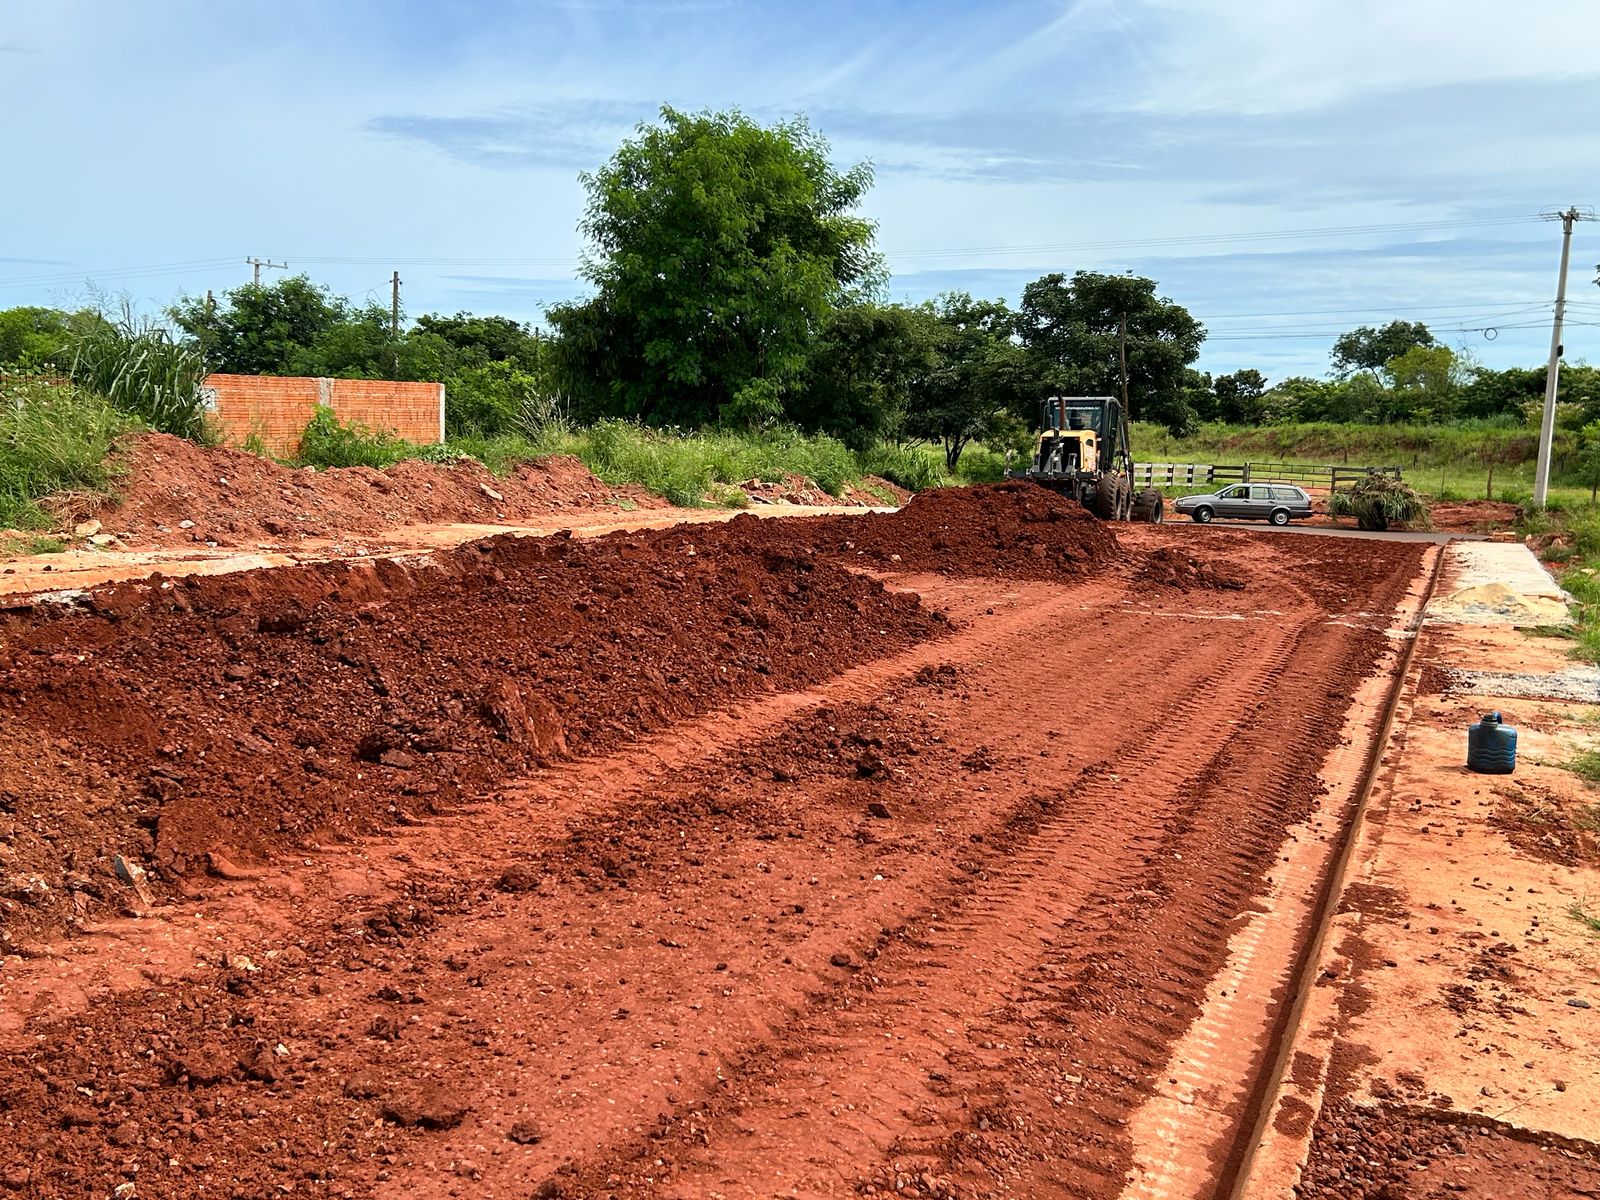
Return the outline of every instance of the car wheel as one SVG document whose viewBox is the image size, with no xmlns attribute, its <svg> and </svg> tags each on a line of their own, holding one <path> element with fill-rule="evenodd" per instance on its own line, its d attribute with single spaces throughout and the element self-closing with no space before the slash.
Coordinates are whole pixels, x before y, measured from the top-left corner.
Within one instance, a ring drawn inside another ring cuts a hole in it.
<svg viewBox="0 0 1600 1200">
<path fill-rule="evenodd" d="M 1213 519 L 1214 513 L 1212 509 L 1208 507 L 1196 508 L 1192 514 L 1192 519 L 1197 523 L 1209 523 Z"/>
<path fill-rule="evenodd" d="M 1274 509 L 1269 516 L 1270 523 L 1276 526 L 1284 526 L 1288 524 L 1290 519 L 1290 515 L 1288 511 L 1284 509 Z"/>
<path fill-rule="evenodd" d="M 1151 524 L 1160 524 L 1164 522 L 1164 498 L 1158 496 L 1155 501 L 1153 506 L 1150 511 L 1150 515 L 1149 519 Z"/>
</svg>

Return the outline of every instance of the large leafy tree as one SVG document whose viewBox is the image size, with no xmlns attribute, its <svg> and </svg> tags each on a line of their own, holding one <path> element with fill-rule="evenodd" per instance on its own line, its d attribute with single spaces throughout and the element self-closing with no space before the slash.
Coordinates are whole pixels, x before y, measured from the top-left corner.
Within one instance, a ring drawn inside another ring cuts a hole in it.
<svg viewBox="0 0 1600 1200">
<path fill-rule="evenodd" d="M 1262 423 L 1266 413 L 1266 379 L 1258 369 L 1248 368 L 1216 377 L 1212 384 L 1213 407 L 1216 419 L 1228 423 L 1253 425 Z"/>
<path fill-rule="evenodd" d="M 1191 432 L 1198 418 L 1188 398 L 1191 364 L 1197 359 L 1206 330 L 1184 307 L 1156 294 L 1156 282 L 1147 278 L 1079 271 L 1070 278 L 1055 272 L 1025 286 L 1020 307 L 1020 336 L 1041 383 L 1051 391 L 1071 395 L 1120 395 L 1119 338 L 1126 321 L 1126 352 L 1131 416 L 1161 423 L 1177 434 Z M 1018 414 L 1033 420 L 1037 413 Z"/>
<path fill-rule="evenodd" d="M 459 312 L 451 316 L 427 314 L 417 318 L 415 329 L 420 333 L 437 335 L 457 351 L 457 361 L 463 366 L 479 366 L 493 362 L 510 362 L 527 371 L 537 370 L 541 362 L 544 343 L 536 330 L 529 325 L 501 316 Z"/>
<path fill-rule="evenodd" d="M 590 198 L 581 228 L 593 244 L 583 269 L 598 291 L 588 302 L 554 307 L 549 317 L 569 344 L 561 355 L 586 410 L 639 417 L 651 422 L 698 424 L 724 419 L 745 420 L 780 414 L 783 390 L 801 378 L 812 342 L 834 306 L 872 288 L 881 276 L 881 261 L 872 250 L 873 225 L 855 212 L 873 177 L 867 163 L 840 172 L 830 161 L 828 143 L 801 119 L 765 127 L 736 112 L 687 114 L 664 106 L 658 124 L 641 126 L 604 167 L 582 177 Z"/>
<path fill-rule="evenodd" d="M 1039 382 L 1015 334 L 1015 316 L 1002 301 L 975 300 L 965 293 L 946 293 L 926 309 L 935 320 L 932 368 L 912 390 L 903 431 L 912 438 L 938 442 L 944 450 L 947 469 L 954 472 L 966 447 L 973 441 L 1000 437 L 1040 395 Z"/>
<path fill-rule="evenodd" d="M 1465 363 L 1446 345 L 1416 345 L 1393 357 L 1384 365 L 1383 374 L 1393 396 L 1392 419 L 1429 422 L 1445 420 L 1455 416 L 1466 374 Z"/>
<path fill-rule="evenodd" d="M 1342 335 L 1335 341 L 1331 355 L 1334 374 L 1345 377 L 1359 370 L 1367 370 L 1376 374 L 1391 360 L 1416 347 L 1435 345 L 1435 340 L 1424 323 L 1396 320 L 1380 328 L 1363 326 Z"/>
</svg>

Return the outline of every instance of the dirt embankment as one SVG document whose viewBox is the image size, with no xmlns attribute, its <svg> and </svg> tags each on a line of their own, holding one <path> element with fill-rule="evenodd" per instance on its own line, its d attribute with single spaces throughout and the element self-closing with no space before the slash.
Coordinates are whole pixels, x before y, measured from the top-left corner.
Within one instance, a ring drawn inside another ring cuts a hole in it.
<svg viewBox="0 0 1600 1200">
<path fill-rule="evenodd" d="M 445 465 L 412 460 L 381 470 L 369 468 L 294 469 L 245 451 L 200 446 L 165 434 L 145 434 L 126 443 L 117 451 L 120 498 L 103 506 L 75 493 L 57 497 L 49 504 L 68 527 L 92 518 L 107 549 L 194 546 L 238 547 L 291 546 L 308 539 L 372 536 L 420 524 L 522 524 L 572 512 L 666 508 L 669 502 L 639 486 L 607 486 L 576 458 L 556 454 L 520 466 L 500 477 L 469 458 Z M 789 475 L 780 484 L 751 480 L 739 486 L 755 504 L 872 506 L 903 502 L 909 493 L 873 476 L 833 498 L 804 476 Z"/>
<path fill-rule="evenodd" d="M 149 871 L 158 884 L 255 860 L 280 845 L 340 838 L 442 807 L 536 763 L 599 750 L 752 692 L 798 687 L 942 631 L 944 624 L 915 600 L 800 551 L 743 545 L 741 528 L 703 527 L 584 540 L 500 538 L 461 548 L 419 564 L 323 565 L 109 588 L 89 596 L 82 610 L 35 608 L 0 619 L 0 905 L 0 935 L 126 903 L 131 894 L 117 873 L 117 857 Z"/>
<path fill-rule="evenodd" d="M 65 522 L 96 518 L 106 533 L 129 547 L 206 545 L 227 547 L 296 543 L 305 539 L 377 534 L 415 523 L 514 523 L 574 510 L 664 507 L 666 502 L 638 487 L 609 488 L 573 457 L 555 456 L 522 465 L 503 478 L 468 459 L 445 466 L 410 460 L 382 470 L 360 467 L 321 470 L 289 468 L 254 454 L 223 448 L 206 448 L 166 434 L 144 434 L 118 450 L 120 499 L 96 511 L 74 496 L 59 497 L 54 507 Z"/>
</svg>

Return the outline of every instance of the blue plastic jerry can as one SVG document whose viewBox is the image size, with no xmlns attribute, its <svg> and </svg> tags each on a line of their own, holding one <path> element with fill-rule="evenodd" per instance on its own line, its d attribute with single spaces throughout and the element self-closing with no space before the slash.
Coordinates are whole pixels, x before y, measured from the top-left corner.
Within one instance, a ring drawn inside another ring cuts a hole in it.
<svg viewBox="0 0 1600 1200">
<path fill-rule="evenodd" d="M 1468 727 L 1467 769 L 1480 773 L 1497 774 L 1509 774 L 1514 772 L 1517 737 L 1517 731 L 1512 727 L 1504 724 L 1501 713 L 1497 711 L 1482 716 L 1480 721 Z"/>
</svg>

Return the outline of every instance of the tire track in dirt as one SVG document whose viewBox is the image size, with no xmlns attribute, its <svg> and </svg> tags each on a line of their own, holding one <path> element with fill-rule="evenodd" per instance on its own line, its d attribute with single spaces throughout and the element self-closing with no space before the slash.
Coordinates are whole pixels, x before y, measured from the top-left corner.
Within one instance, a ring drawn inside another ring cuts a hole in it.
<svg viewBox="0 0 1600 1200">
<path fill-rule="evenodd" d="M 933 917 L 915 940 L 890 943 L 853 999 L 815 1002 L 804 1032 L 748 1056 L 754 1077 L 737 1080 L 727 1098 L 688 1127 L 692 1170 L 664 1193 L 674 1195 L 819 1194 L 858 1189 L 935 1194 L 994 1190 L 1019 1195 L 1116 1194 L 1130 1149 L 1120 1128 L 1165 1059 L 1165 1048 L 1190 1020 L 1238 909 L 1245 904 L 1286 823 L 1283 801 L 1314 774 L 1321 752 L 1312 736 L 1278 757 L 1240 813 L 1229 774 L 1240 759 L 1271 756 L 1286 730 L 1254 719 L 1278 699 L 1321 693 L 1300 715 L 1312 729 L 1342 712 L 1344 700 L 1326 681 L 1359 677 L 1371 655 L 1350 655 L 1349 636 L 1314 620 L 1292 631 L 1265 657 L 1257 644 L 1240 646 L 1253 668 L 1236 674 L 1230 661 L 1215 700 L 1246 704 L 1238 747 L 1215 746 L 1199 763 L 1177 757 L 1185 737 L 1165 731 L 1133 757 L 1113 755 L 1045 817 L 1045 828 L 968 906 L 949 896 L 937 908 L 961 907 L 962 920 Z M 1189 948 L 1148 917 L 1163 906 L 1193 913 L 1198 936 Z M 1128 777 L 1147 764 L 1140 796 L 1107 768 L 1115 764 Z M 943 1033 L 927 1024 L 929 995 L 955 999 L 936 1013 Z M 1303 669 L 1308 685 L 1284 687 L 1291 661 Z M 1140 962 L 1148 974 L 1129 979 L 1127 963 Z M 603 1183 L 615 1191 L 619 1172 L 612 1168 Z"/>
<path fill-rule="evenodd" d="M 988 1134 L 1055 1103 L 1076 1075 L 1067 1070 L 1044 1096 L 1018 1093 L 1017 1051 L 1036 1040 L 1082 979 L 1080 945 L 1091 958 L 1112 928 L 1112 916 L 1148 905 L 1155 894 L 1140 887 L 1163 843 L 1161 828 L 1223 750 L 1218 746 L 1198 760 L 1183 753 L 1196 739 L 1183 729 L 1155 724 L 1133 727 L 1106 758 L 1080 769 L 1072 786 L 1043 802 L 1036 829 L 989 862 L 972 887 L 945 894 L 886 945 L 859 986 L 817 999 L 805 1023 L 806 1039 L 748 1055 L 754 1062 L 778 1056 L 789 1066 L 728 1105 L 739 1110 L 699 1160 L 704 1173 L 692 1172 L 667 1194 L 771 1194 L 776 1187 L 798 1187 L 804 1194 L 868 1184 L 938 1193 L 956 1185 L 950 1168 Z M 1208 691 L 1224 703 L 1264 693 L 1286 668 L 1294 648 L 1293 630 L 1273 627 L 1269 645 L 1241 641 L 1238 656 L 1177 682 L 1180 691 Z M 1025 681 L 1046 711 L 1069 702 L 1072 685 L 1050 674 Z M 1045 1194 L 1034 1180 L 1018 1184 L 1018 1194 Z M 1001 1178 L 1015 1170 L 1001 1161 Z"/>
<path fill-rule="evenodd" d="M 504 1174 L 481 1147 L 504 1129 L 467 1127 L 458 1145 L 431 1134 L 425 1177 L 458 1170 L 473 1194 L 507 1194 L 496 1184 L 543 1176 L 563 1159 L 595 1152 L 663 1103 L 668 1089 L 715 1086 L 698 1072 L 765 1038 L 819 986 L 828 953 L 846 940 L 866 944 L 937 884 L 950 863 L 916 856 L 924 847 L 852 847 L 865 785 L 849 778 L 804 796 L 804 812 L 819 815 L 781 861 L 758 827 L 746 830 L 746 846 L 771 858 L 772 873 L 757 872 L 755 858 L 712 845 L 704 857 L 766 883 L 797 875 L 782 895 L 725 897 L 750 909 L 807 902 L 806 930 L 764 944 L 737 923 L 703 920 L 707 881 L 728 892 L 727 870 L 649 898 L 565 888 L 537 897 L 477 895 L 507 859 L 509 838 L 544 846 L 706 769 L 707 748 L 726 749 L 761 731 L 783 736 L 803 702 L 784 695 L 752 706 L 753 719 L 692 721 L 685 742 L 669 735 L 626 755 L 627 769 L 603 759 L 573 764 L 550 774 L 580 780 L 559 804 L 496 807 L 408 830 L 373 851 L 375 870 L 356 852 L 327 853 L 328 883 L 348 889 L 347 875 L 370 872 L 351 895 L 305 896 L 298 917 L 310 936 L 274 961 L 211 912 L 206 936 L 270 969 L 257 977 L 246 967 L 219 970 L 187 989 L 158 988 L 71 1024 L 34 1028 L 84 1053 L 103 1043 L 161 1049 L 193 1011 L 222 1016 L 223 1027 L 201 1023 L 207 1039 L 226 1046 L 228 1029 L 249 1028 L 260 1039 L 292 1046 L 292 1089 L 215 1083 L 199 1112 L 201 1129 L 248 1113 L 250 1137 L 278 1143 L 306 1168 L 343 1181 L 382 1185 L 386 1172 L 403 1192 L 408 1134 L 372 1122 L 384 1098 L 345 1097 L 344 1087 L 372 1090 L 369 1078 L 439 1081 L 498 1121 L 532 1090 L 551 1133 L 520 1168 Z M 925 647 L 802 694 L 810 705 L 884 693 L 903 699 L 907 674 L 952 655 L 997 677 L 1047 628 L 1114 599 L 1098 586 L 1072 593 L 1035 585 L 955 637 L 962 644 Z M 1135 640 L 1133 677 L 1158 678 L 1174 651 L 1185 662 L 1211 632 L 1200 622 L 1161 637 Z M 675 1060 L 647 1096 L 629 1081 L 647 1068 L 637 1045 L 617 1055 L 604 1049 L 636 1026 L 639 1042 L 660 1042 Z M 892 849 L 915 865 L 896 889 L 870 900 L 852 882 Z M 995 701 L 979 680 L 965 699 L 951 699 L 947 719 L 966 722 Z M 841 846 L 825 884 L 839 894 L 819 900 L 802 873 Z M 1086 653 L 1104 653 L 1126 636 L 1115 622 L 1086 630 Z M 225 1176 L 244 1148 L 226 1132 L 205 1160 Z M 1000 688 L 1007 725 L 1026 731 L 1027 693 Z M 614 1020 L 621 1007 L 685 1014 L 658 1027 Z M 672 974 L 654 994 L 640 984 L 639 969 L 672 958 Z M 1006 818 L 984 807 L 964 813 L 962 830 L 996 829 Z M 691 944 L 682 929 L 702 924 L 694 966 L 658 940 Z M 300 1123 L 306 1112 L 320 1113 L 321 1142 L 304 1143 Z M 908 825 L 917 787 L 888 792 Z M 613 958 L 617 969 L 602 985 L 593 981 L 598 958 Z M 946 815 L 934 805 L 912 837 Z M 950 585 L 975 608 L 985 594 Z M 255 886 L 234 901 L 247 919 Z M 375 1173 L 350 1164 L 397 1159 Z M 699 1048 L 728 1049 L 702 1064 Z M 826 815 L 849 808 L 848 822 Z"/>
<path fill-rule="evenodd" d="M 725 842 L 705 856 L 690 855 L 692 867 L 709 860 L 734 869 L 735 884 L 693 869 L 660 899 L 647 894 L 648 882 L 628 874 L 629 898 L 566 900 L 570 922 L 581 927 L 591 913 L 605 913 L 608 928 L 641 929 L 644 943 L 629 954 L 620 946 L 615 973 L 628 983 L 572 999 L 551 1024 L 580 1031 L 630 1005 L 629 1026 L 637 1013 L 683 1008 L 685 999 L 676 983 L 648 996 L 636 991 L 660 951 L 650 944 L 652 935 L 686 947 L 706 940 L 707 929 L 672 914 L 695 903 L 714 911 L 731 898 L 750 911 L 737 925 L 723 922 L 712 937 L 729 989 L 712 988 L 689 1002 L 689 1012 L 668 1026 L 622 1034 L 630 1049 L 576 1072 L 559 1123 L 527 1162 L 519 1185 L 540 1183 L 538 1172 L 596 1154 L 630 1119 L 660 1128 L 659 1113 L 695 1104 L 683 1096 L 716 1091 L 735 1063 L 772 1037 L 817 994 L 832 995 L 885 939 L 882 930 L 900 925 L 928 894 L 950 889 L 954 877 L 968 878 L 985 870 L 983 858 L 954 863 L 912 834 L 908 849 L 875 839 L 850 851 L 850 829 L 863 805 L 861 781 L 848 778 L 805 790 L 807 810 L 851 815 L 831 832 L 819 821 L 786 849 L 764 841 L 778 812 L 760 811 L 744 829 L 748 854 Z M 1039 712 L 1039 698 L 1047 687 L 1045 711 L 1069 712 L 1073 686 L 1046 660 L 1018 655 L 1019 646 L 1036 641 L 1040 612 L 1029 621 L 1007 623 L 1008 639 L 986 638 L 987 672 L 972 669 L 972 656 L 964 653 L 960 693 L 937 723 L 950 760 L 974 751 L 971 716 L 976 708 L 998 714 L 997 728 L 1016 732 L 990 740 L 993 757 L 1004 760 L 1039 754 L 1026 715 Z M 925 783 L 886 795 L 898 821 L 915 818 L 920 830 L 942 829 L 941 846 L 1005 839 L 1010 828 L 1037 820 L 1031 787 L 992 789 L 977 808 L 967 803 L 974 780 L 993 776 L 982 773 L 928 789 Z M 1153 679 L 1172 671 L 1173 642 L 1147 638 L 1127 654 L 1132 675 Z M 809 928 L 773 939 L 748 916 L 793 907 L 799 899 Z M 668 798 L 636 814 L 636 824 L 671 829 L 682 819 Z M 1210 632 L 1197 623 L 1179 631 L 1180 662 L 1188 662 Z M 1219 678 L 1219 670 L 1198 663 L 1181 681 L 1203 686 Z M 870 873 L 892 872 L 882 886 L 833 892 Z M 638 1089 L 639 1074 L 675 1082 L 679 1105 L 668 1100 L 675 1088 Z M 1094 643 L 1120 635 L 1107 628 L 1090 632 L 1084 652 L 1091 655 L 1112 648 Z M 420 1183 L 414 1174 L 396 1174 L 386 1191 L 399 1196 Z M 1154 729 L 1151 724 L 1118 733 L 1129 748 Z M 680 1045 L 640 1045 L 647 1037 L 654 1043 L 686 1041 L 699 1049 L 685 1064 Z M 731 801 L 702 819 L 730 823 Z M 995 666 L 1020 661 L 1029 664 L 1016 679 Z M 512 1002 L 510 993 L 477 1001 L 494 1009 Z M 754 1008 L 740 990 L 753 982 L 761 989 Z M 693 962 L 701 976 L 717 979 L 716 964 Z M 840 969 L 828 960 L 847 952 L 852 966 Z M 1051 599 L 1038 607 L 1050 618 L 1057 606 Z M 1066 769 L 1080 769 L 1083 756 L 1075 754 Z M 518 981 L 508 977 L 499 986 L 515 990 Z M 474 1137 L 466 1131 L 456 1141 L 464 1146 Z M 632 868 L 613 861 L 612 872 Z"/>
<path fill-rule="evenodd" d="M 946 1171 L 967 1189 L 1046 1195 L 1060 1187 L 1043 1156 L 1079 1147 L 1067 1168 L 1095 1188 L 1122 1156 L 1120 1123 L 1203 987 L 1209 947 L 1235 907 L 1209 908 L 1180 862 L 1196 857 L 1248 884 L 1266 832 L 1289 823 L 1264 791 L 1243 825 L 1227 791 L 1235 757 L 1221 728 L 1187 728 L 1174 720 L 1194 693 L 1252 714 L 1290 665 L 1349 667 L 1358 633 L 1324 624 L 1323 609 L 1289 584 L 1284 570 L 1269 601 L 1287 614 L 1259 617 L 1260 595 L 1204 599 L 1233 623 L 1155 616 L 1108 580 L 1071 587 L 917 580 L 926 595 L 972 617 L 970 628 L 807 689 L 685 724 L 616 754 L 562 766 L 476 809 L 413 828 L 369 849 L 336 849 L 295 878 L 302 938 L 259 973 L 237 964 L 29 1030 L 55 1044 L 36 1059 L 92 1083 L 100 1046 L 166 1055 L 197 1036 L 286 1047 L 285 1063 L 195 1089 L 194 1146 L 162 1151 L 227 1179 L 246 1159 L 335 1195 L 577 1196 L 640 1193 L 689 1194 L 771 1192 L 770 1169 L 796 1161 L 817 1180 L 811 1194 L 868 1183 L 904 1157 Z M 394 1095 L 424 1085 L 449 1098 L 452 1129 L 396 1128 Z M 1260 756 L 1344 702 L 1326 694 L 1295 721 L 1242 731 Z M 1173 940 L 1173 895 L 1199 913 L 1193 944 Z M 1089 695 L 1074 662 L 1118 664 L 1101 695 Z M 812 1107 L 825 1092 L 867 1097 L 841 1120 Z M 1085 744 L 1083 711 L 1096 703 L 1100 719 L 1105 745 Z M 804 1055 L 825 1056 L 831 1074 L 817 1083 Z M 230 902 L 246 931 L 252 887 Z M 1060 1071 L 1095 1082 L 1067 1095 Z"/>
</svg>

